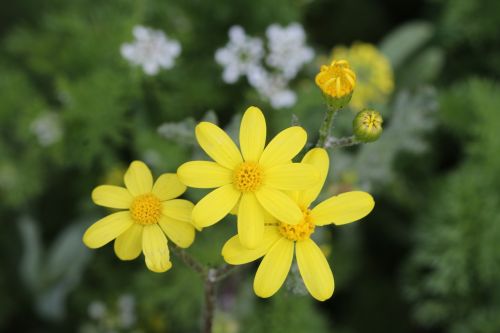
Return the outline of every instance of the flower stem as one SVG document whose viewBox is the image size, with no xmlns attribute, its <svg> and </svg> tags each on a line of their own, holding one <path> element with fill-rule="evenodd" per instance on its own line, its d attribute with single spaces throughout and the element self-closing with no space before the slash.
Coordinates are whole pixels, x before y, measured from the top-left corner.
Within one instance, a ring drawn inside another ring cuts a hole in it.
<svg viewBox="0 0 500 333">
<path fill-rule="evenodd" d="M 205 277 L 204 284 L 204 304 L 202 324 L 202 333 L 212 333 L 213 322 L 215 313 L 216 303 L 216 297 L 217 269 L 209 269 Z"/>
<path fill-rule="evenodd" d="M 356 145 L 362 142 L 357 139 L 353 134 L 352 136 L 339 138 L 335 138 L 331 137 L 326 140 L 324 147 L 327 148 L 339 148 L 351 146 Z"/>
<path fill-rule="evenodd" d="M 316 147 L 324 148 L 330 134 L 333 124 L 335 116 L 340 109 L 331 107 L 332 106 L 327 106 L 327 111 L 324 118 L 323 122 L 319 130 L 319 136 L 318 141 L 316 145 Z"/>
<path fill-rule="evenodd" d="M 173 246 L 172 249 L 175 254 L 189 267 L 195 271 L 201 276 L 203 277 L 207 275 L 208 267 L 204 265 L 197 260 L 184 250 L 176 246 Z"/>
<path fill-rule="evenodd" d="M 217 301 L 216 288 L 218 282 L 226 278 L 236 270 L 237 266 L 233 266 L 225 264 L 214 268 L 212 268 L 200 262 L 184 250 L 173 245 L 172 249 L 175 254 L 189 267 L 195 271 L 203 279 L 204 285 L 204 303 L 202 313 L 201 333 L 212 333 L 212 329 Z"/>
</svg>

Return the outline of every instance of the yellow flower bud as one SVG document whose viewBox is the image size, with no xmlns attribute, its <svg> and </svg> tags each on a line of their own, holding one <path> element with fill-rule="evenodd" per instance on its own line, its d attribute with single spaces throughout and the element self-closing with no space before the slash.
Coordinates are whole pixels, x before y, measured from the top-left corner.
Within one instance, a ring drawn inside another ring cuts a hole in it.
<svg viewBox="0 0 500 333">
<path fill-rule="evenodd" d="M 338 109 L 343 107 L 348 104 L 352 96 L 352 94 L 356 84 L 356 75 L 350 68 L 349 63 L 345 60 L 334 60 L 329 66 L 325 65 L 321 66 L 320 72 L 316 75 L 315 82 L 324 94 L 327 103 L 330 108 Z"/>
<path fill-rule="evenodd" d="M 379 138 L 383 131 L 382 126 L 383 121 L 382 117 L 378 111 L 372 110 L 367 109 L 359 112 L 356 116 L 353 121 L 353 130 L 355 135 L 357 139 L 363 142 L 371 142 L 375 141 Z"/>
</svg>

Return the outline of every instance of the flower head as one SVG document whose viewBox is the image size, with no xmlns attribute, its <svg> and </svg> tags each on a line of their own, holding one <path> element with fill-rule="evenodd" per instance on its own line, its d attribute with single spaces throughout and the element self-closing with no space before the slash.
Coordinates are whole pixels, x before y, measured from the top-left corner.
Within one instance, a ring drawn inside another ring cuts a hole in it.
<svg viewBox="0 0 500 333">
<path fill-rule="evenodd" d="M 154 184 L 152 175 L 149 169 L 143 162 L 133 161 L 125 174 L 124 179 L 126 188 L 110 185 L 103 185 L 96 187 L 92 193 L 92 200 L 98 205 L 121 210 L 98 221 L 88 228 L 83 237 L 83 241 L 89 248 L 99 248 L 115 239 L 114 248 L 116 255 L 123 260 L 131 260 L 137 258 L 142 250 L 144 254 L 147 267 L 153 272 L 163 272 L 171 268 L 167 237 L 180 247 L 184 248 L 190 246 L 194 240 L 195 234 L 194 227 L 191 223 L 191 213 L 194 205 L 186 200 L 176 198 L 185 192 L 186 188 L 179 180 L 176 174 L 167 173 L 160 176 Z"/>
<path fill-rule="evenodd" d="M 295 77 L 303 65 L 311 61 L 314 57 L 314 53 L 313 49 L 305 45 L 305 40 L 306 36 L 303 27 L 298 23 L 293 23 L 285 27 L 283 27 L 277 24 L 273 24 L 268 27 L 266 31 L 266 35 L 268 39 L 269 54 L 266 59 L 266 61 L 269 66 L 279 70 L 286 79 L 291 79 Z"/>
<path fill-rule="evenodd" d="M 341 46 L 333 49 L 332 58 L 337 59 L 346 59 L 357 74 L 356 90 L 353 94 L 350 104 L 354 109 L 359 110 L 368 107 L 373 107 L 373 103 L 381 103 L 385 102 L 394 89 L 394 75 L 389 61 L 374 45 L 366 43 L 355 43 L 349 48 Z"/>
<path fill-rule="evenodd" d="M 315 82 L 325 95 L 335 98 L 341 98 L 352 94 L 356 84 L 356 75 L 350 68 L 349 63 L 345 60 L 333 60 L 330 65 L 325 65 L 321 66 L 320 72 L 316 75 Z"/>
<path fill-rule="evenodd" d="M 282 191 L 304 189 L 316 184 L 319 179 L 318 173 L 313 165 L 290 162 L 293 158 L 305 145 L 307 138 L 305 130 L 297 126 L 291 127 L 282 131 L 266 146 L 266 123 L 262 113 L 257 107 L 251 107 L 244 113 L 241 123 L 239 136 L 240 150 L 227 134 L 217 126 L 208 122 L 202 122 L 196 128 L 196 137 L 201 147 L 214 161 L 192 161 L 179 166 L 178 173 L 180 180 L 188 186 L 198 188 L 216 188 L 197 203 L 193 210 L 193 222 L 200 227 L 206 227 L 215 224 L 234 209 L 238 212 L 238 233 L 244 246 L 254 248 L 260 244 L 264 230 L 264 219 L 267 214 L 294 224 L 300 223 L 302 216 L 300 208 Z"/>
<path fill-rule="evenodd" d="M 142 66 L 145 73 L 149 75 L 156 75 L 161 68 L 168 69 L 172 68 L 175 62 L 175 58 L 178 57 L 181 51 L 181 47 L 178 41 L 168 38 L 163 31 L 153 29 L 141 26 L 135 26 L 133 30 L 135 41 L 131 43 L 124 43 L 121 47 L 121 53 L 124 58 L 134 65 Z"/>
<path fill-rule="evenodd" d="M 324 301 L 332 296 L 334 288 L 334 282 L 333 275 L 327 260 L 321 250 L 311 238 L 317 227 L 331 224 L 340 225 L 346 224 L 360 219 L 367 215 L 374 207 L 374 200 L 368 193 L 357 191 L 348 192 L 328 199 L 311 208 L 311 203 L 316 200 L 326 179 L 329 167 L 329 160 L 326 151 L 321 148 L 315 148 L 308 152 L 301 163 L 314 165 L 320 174 L 320 182 L 310 188 L 293 194 L 295 204 L 302 211 L 302 218 L 298 224 L 290 225 L 287 220 L 276 220 L 266 223 L 263 240 L 256 249 L 248 249 L 243 246 L 239 234 L 233 237 L 227 241 L 222 250 L 222 255 L 227 263 L 237 265 L 248 263 L 263 257 L 254 279 L 254 292 L 261 297 L 270 297 L 278 291 L 284 282 L 292 264 L 295 251 L 300 274 L 309 293 L 317 300 Z"/>
<path fill-rule="evenodd" d="M 225 47 L 217 50 L 215 54 L 215 59 L 220 65 L 224 67 L 223 80 L 227 83 L 235 83 L 240 77 L 248 74 L 253 68 L 260 66 L 260 62 L 264 55 L 264 51 L 263 44 L 261 39 L 247 36 L 241 26 L 232 26 L 229 31 L 229 36 L 230 40 Z"/>
</svg>

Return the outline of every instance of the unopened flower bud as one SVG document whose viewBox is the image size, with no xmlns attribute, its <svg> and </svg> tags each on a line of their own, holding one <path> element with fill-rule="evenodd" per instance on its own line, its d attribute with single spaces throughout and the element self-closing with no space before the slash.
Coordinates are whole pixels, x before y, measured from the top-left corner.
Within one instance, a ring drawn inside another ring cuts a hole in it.
<svg viewBox="0 0 500 333">
<path fill-rule="evenodd" d="M 367 109 L 359 112 L 356 116 L 353 121 L 353 130 L 356 137 L 359 141 L 366 142 L 371 142 L 375 141 L 379 138 L 383 131 L 382 126 L 383 121 L 382 117 L 380 113 L 374 110 Z"/>
<path fill-rule="evenodd" d="M 339 109 L 348 104 L 351 99 L 356 83 L 356 75 L 350 68 L 349 63 L 345 60 L 335 60 L 329 65 L 323 65 L 320 70 L 320 72 L 316 75 L 315 82 L 321 90 L 326 100 L 327 104 L 330 109 Z"/>
</svg>

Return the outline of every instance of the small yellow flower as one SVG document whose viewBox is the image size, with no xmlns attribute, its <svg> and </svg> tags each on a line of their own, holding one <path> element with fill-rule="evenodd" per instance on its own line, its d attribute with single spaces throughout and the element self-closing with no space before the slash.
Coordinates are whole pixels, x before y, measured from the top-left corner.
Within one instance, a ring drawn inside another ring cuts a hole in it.
<svg viewBox="0 0 500 333">
<path fill-rule="evenodd" d="M 301 163 L 290 162 L 304 146 L 307 139 L 306 131 L 297 125 L 281 131 L 266 147 L 266 122 L 262 113 L 257 107 L 250 107 L 245 112 L 241 122 L 239 138 L 241 152 L 227 134 L 217 126 L 208 122 L 202 122 L 196 128 L 196 137 L 203 150 L 215 161 L 192 161 L 179 166 L 178 173 L 180 180 L 188 186 L 198 188 L 216 188 L 195 205 L 192 217 L 196 226 L 205 227 L 212 225 L 223 218 L 237 206 L 238 233 L 245 247 L 253 248 L 259 245 L 264 231 L 264 218 L 266 214 L 297 224 L 302 220 L 302 213 L 290 197 L 282 191 L 304 189 L 314 185 L 320 178 L 314 166 Z"/>
<path fill-rule="evenodd" d="M 276 293 L 284 282 L 292 264 L 295 248 L 298 267 L 306 287 L 310 294 L 317 300 L 324 301 L 332 296 L 334 289 L 334 281 L 332 272 L 324 254 L 315 242 L 311 239 L 316 227 L 330 224 L 343 225 L 360 219 L 370 213 L 374 206 L 373 198 L 368 193 L 357 191 L 348 192 L 330 198 L 310 209 L 311 203 L 317 198 L 326 179 L 329 167 L 328 155 L 323 148 L 315 148 L 308 152 L 304 158 L 303 163 L 314 165 L 320 171 L 321 181 L 316 185 L 306 190 L 291 194 L 294 200 L 303 213 L 302 221 L 295 225 L 275 221 L 266 225 L 263 240 L 256 249 L 248 249 L 242 246 L 240 238 L 237 234 L 226 242 L 222 250 L 222 254 L 226 262 L 233 265 L 239 265 L 251 262 L 263 257 L 255 276 L 254 283 L 254 290 L 257 295 L 264 298 L 269 297 Z"/>
<path fill-rule="evenodd" d="M 161 175 L 154 184 L 151 172 L 143 162 L 133 161 L 124 176 L 125 188 L 111 185 L 102 185 L 95 188 L 92 193 L 92 199 L 98 205 L 123 210 L 112 214 L 98 221 L 88 228 L 83 237 L 83 242 L 90 248 L 99 248 L 115 239 L 114 248 L 116 255 L 122 260 L 132 260 L 138 257 L 142 250 L 144 254 L 147 267 L 153 272 L 164 272 L 171 268 L 167 237 L 180 247 L 186 248 L 193 243 L 195 235 L 194 227 L 191 223 L 191 214 L 194 205 L 189 201 L 176 198 L 184 193 L 186 188 L 179 180 L 176 174 L 168 173 Z"/>
<path fill-rule="evenodd" d="M 325 95 L 335 98 L 341 98 L 351 94 L 356 86 L 356 74 L 351 69 L 348 62 L 345 60 L 333 60 L 329 66 L 325 65 L 321 66 L 320 72 L 316 75 L 315 82 Z"/>
<path fill-rule="evenodd" d="M 332 58 L 336 59 L 340 58 L 348 60 L 352 68 L 357 73 L 357 83 L 355 91 L 349 104 L 356 110 L 360 110 L 366 107 L 373 107 L 373 103 L 381 103 L 385 102 L 394 89 L 394 75 L 389 61 L 374 45 L 366 43 L 354 43 L 350 48 L 342 47 L 335 47 L 332 53 Z"/>
</svg>

